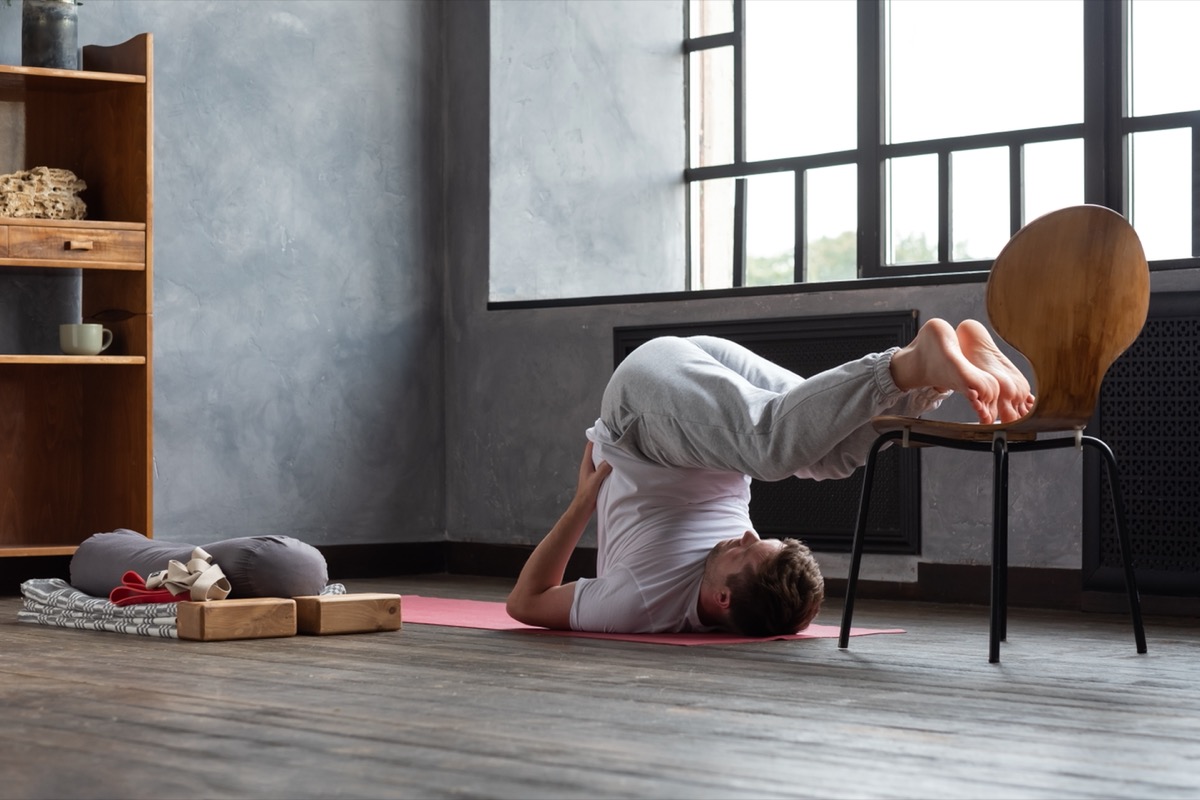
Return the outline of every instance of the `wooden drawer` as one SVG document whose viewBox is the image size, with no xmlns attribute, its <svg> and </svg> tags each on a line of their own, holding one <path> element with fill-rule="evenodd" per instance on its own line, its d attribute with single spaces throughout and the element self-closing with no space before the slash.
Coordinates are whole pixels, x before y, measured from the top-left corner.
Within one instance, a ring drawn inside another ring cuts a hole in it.
<svg viewBox="0 0 1200 800">
<path fill-rule="evenodd" d="M 7 227 L 7 251 L 3 256 L 12 259 L 136 263 L 145 263 L 145 231 L 77 227 L 10 225 Z"/>
</svg>

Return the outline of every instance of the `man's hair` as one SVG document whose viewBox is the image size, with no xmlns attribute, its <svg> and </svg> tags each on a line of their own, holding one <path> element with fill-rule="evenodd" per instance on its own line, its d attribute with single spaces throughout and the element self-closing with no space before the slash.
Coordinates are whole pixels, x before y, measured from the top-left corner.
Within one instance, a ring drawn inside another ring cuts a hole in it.
<svg viewBox="0 0 1200 800">
<path fill-rule="evenodd" d="M 730 591 L 729 623 L 735 631 L 744 636 L 761 637 L 790 634 L 804 630 L 816 616 L 824 599 L 824 580 L 809 548 L 797 539 L 784 539 L 782 547 L 757 569 L 752 565 L 729 577 L 726 583 Z"/>
</svg>

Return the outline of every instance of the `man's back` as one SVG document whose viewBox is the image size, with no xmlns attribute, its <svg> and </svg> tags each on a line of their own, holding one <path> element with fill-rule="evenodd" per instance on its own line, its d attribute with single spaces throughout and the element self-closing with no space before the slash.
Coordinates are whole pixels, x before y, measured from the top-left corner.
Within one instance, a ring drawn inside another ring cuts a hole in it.
<svg viewBox="0 0 1200 800">
<path fill-rule="evenodd" d="M 593 461 L 607 461 L 613 468 L 597 499 L 598 558 L 596 579 L 578 581 L 571 613 L 571 626 L 576 629 L 630 632 L 657 632 L 706 629 L 699 621 L 696 605 L 705 558 L 717 542 L 733 537 L 752 527 L 749 518 L 749 478 L 738 473 L 663 467 L 615 445 L 603 421 L 588 431 L 588 438 L 594 442 Z"/>
</svg>

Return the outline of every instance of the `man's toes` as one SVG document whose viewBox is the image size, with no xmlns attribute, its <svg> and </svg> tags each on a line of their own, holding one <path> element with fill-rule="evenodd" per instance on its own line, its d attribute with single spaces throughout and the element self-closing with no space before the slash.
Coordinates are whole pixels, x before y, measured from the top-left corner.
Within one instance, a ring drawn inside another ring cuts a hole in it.
<svg viewBox="0 0 1200 800">
<path fill-rule="evenodd" d="M 988 401 L 978 397 L 971 403 L 980 420 L 981 424 L 993 424 L 997 418 L 997 409 L 995 401 Z"/>
</svg>

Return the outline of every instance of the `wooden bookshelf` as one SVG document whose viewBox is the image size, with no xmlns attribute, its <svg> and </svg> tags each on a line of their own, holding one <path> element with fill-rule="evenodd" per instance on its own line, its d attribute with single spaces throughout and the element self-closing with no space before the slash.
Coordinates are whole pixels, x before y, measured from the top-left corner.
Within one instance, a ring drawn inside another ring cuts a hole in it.
<svg viewBox="0 0 1200 800">
<path fill-rule="evenodd" d="M 87 220 L 0 219 L 0 270 L 80 270 L 83 321 L 101 321 L 114 333 L 112 345 L 98 357 L 0 352 L 0 557 L 68 555 L 90 534 L 125 527 L 152 536 L 153 106 L 152 35 L 145 33 L 115 47 L 84 46 L 82 71 L 0 65 L 0 101 L 21 104 L 25 169 L 43 166 L 69 169 L 86 182 Z"/>
</svg>

